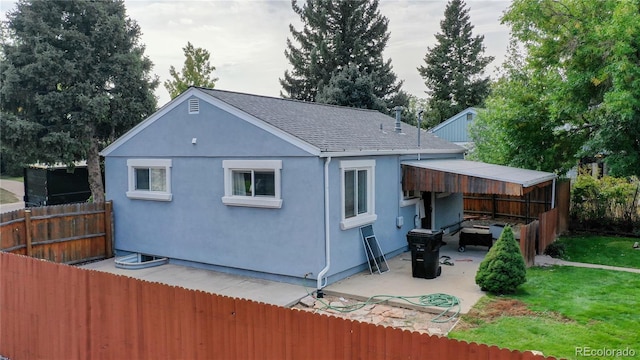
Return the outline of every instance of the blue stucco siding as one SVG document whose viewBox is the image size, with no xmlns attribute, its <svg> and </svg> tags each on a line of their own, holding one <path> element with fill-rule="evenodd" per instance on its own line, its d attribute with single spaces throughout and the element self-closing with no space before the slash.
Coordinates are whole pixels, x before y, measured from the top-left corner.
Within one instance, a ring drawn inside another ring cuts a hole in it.
<svg viewBox="0 0 640 360">
<path fill-rule="evenodd" d="M 188 114 L 188 98 L 179 103 L 175 103 L 156 114 L 119 140 L 117 145 L 106 151 L 106 192 L 114 207 L 115 245 L 117 253 L 135 252 L 167 257 L 178 263 L 291 282 L 302 282 L 307 274 L 312 282 L 326 265 L 325 240 L 324 165 L 327 160 L 318 156 L 314 147 L 264 124 L 222 105 L 227 111 L 201 100 L 198 114 Z M 342 191 L 340 162 L 352 160 L 375 160 L 375 219 L 373 228 L 384 254 L 397 254 L 407 249 L 406 234 L 415 227 L 416 205 L 401 206 L 401 160 L 415 159 L 417 155 L 380 155 L 376 156 L 333 157 L 329 167 L 329 228 L 331 265 L 327 274 L 330 283 L 368 268 L 359 227 L 342 229 Z M 226 160 L 281 160 L 281 192 L 282 206 L 278 208 L 260 208 L 225 204 L 225 171 L 222 164 Z M 128 197 L 128 160 L 138 159 L 171 160 L 171 196 L 169 201 L 135 199 Z M 436 215 L 435 228 L 455 222 L 462 211 L 462 195 L 455 194 L 436 201 Z M 444 157 L 452 154 L 440 154 L 426 157 Z M 398 227 L 398 218 L 402 218 L 403 224 Z"/>
<path fill-rule="evenodd" d="M 111 152 L 108 156 L 129 156 L 188 157 L 210 156 L 225 157 L 247 157 L 268 154 L 275 157 L 282 156 L 309 156 L 309 153 L 292 144 L 277 137 L 267 131 L 214 106 L 201 100 L 199 114 L 188 114 L 187 99 L 158 118 L 132 137 L 129 141 L 123 143 Z M 196 138 L 196 145 L 192 144 L 192 138 Z"/>
<path fill-rule="evenodd" d="M 457 230 L 464 216 L 463 210 L 464 212 L 463 193 L 456 193 L 446 194 L 436 193 L 434 206 L 435 218 L 434 229 L 437 229 L 453 231 Z"/>
<path fill-rule="evenodd" d="M 322 162 L 316 158 L 284 158 L 282 172 L 282 207 L 278 209 L 253 208 L 224 205 L 221 199 L 224 194 L 222 158 L 174 158 L 172 164 L 172 200 L 167 202 L 131 199 L 127 198 L 126 158 L 108 157 L 106 162 L 107 172 L 107 197 L 114 202 L 115 230 L 115 246 L 118 251 L 138 252 L 194 262 L 280 275 L 287 277 L 302 277 L 309 272 L 318 272 L 324 265 L 320 262 L 324 257 L 323 196 L 322 183 Z"/>
<path fill-rule="evenodd" d="M 384 253 L 391 254 L 403 251 L 407 249 L 406 235 L 414 226 L 415 206 L 408 206 L 400 207 L 400 185 L 401 177 L 399 156 L 378 156 L 367 158 L 334 158 L 331 163 L 330 191 L 330 203 L 331 211 L 330 216 L 331 256 L 330 281 L 336 280 L 360 271 L 367 269 L 365 254 L 359 227 L 344 230 L 340 228 L 341 215 L 341 199 L 342 195 L 339 162 L 345 160 L 356 160 L 371 159 L 375 160 L 375 212 L 378 218 L 372 225 L 377 239 Z M 395 226 L 398 216 L 403 217 L 404 224 L 400 227 Z"/>
</svg>

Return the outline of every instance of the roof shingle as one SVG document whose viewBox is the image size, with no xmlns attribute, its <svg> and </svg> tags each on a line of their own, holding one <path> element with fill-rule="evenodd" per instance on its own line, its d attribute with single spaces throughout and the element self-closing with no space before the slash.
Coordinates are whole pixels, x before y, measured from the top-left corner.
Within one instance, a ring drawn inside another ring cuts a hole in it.
<svg viewBox="0 0 640 360">
<path fill-rule="evenodd" d="M 325 152 L 363 151 L 378 150 L 418 150 L 417 141 L 417 127 L 401 122 L 401 133 L 395 133 L 395 119 L 377 111 L 307 102 L 204 88 L 198 88 L 203 92 L 312 145 Z M 465 150 L 461 147 L 422 130 L 420 150 L 435 150 L 440 152 L 449 150 L 453 153 L 459 153 Z"/>
</svg>

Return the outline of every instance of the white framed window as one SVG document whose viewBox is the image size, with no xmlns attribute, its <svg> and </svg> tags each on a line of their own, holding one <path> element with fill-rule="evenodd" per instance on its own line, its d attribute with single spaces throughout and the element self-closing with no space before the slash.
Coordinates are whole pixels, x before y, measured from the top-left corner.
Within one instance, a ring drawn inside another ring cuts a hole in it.
<svg viewBox="0 0 640 360">
<path fill-rule="evenodd" d="M 416 204 L 419 200 L 420 192 L 417 190 L 401 190 L 401 198 L 400 205 L 401 207 L 408 206 Z"/>
<path fill-rule="evenodd" d="M 226 205 L 271 208 L 281 208 L 282 204 L 281 191 L 281 178 L 282 160 L 223 160 L 225 194 L 222 198 L 222 202 Z"/>
<path fill-rule="evenodd" d="M 346 160 L 340 162 L 341 188 L 341 200 L 342 215 L 340 225 L 342 230 L 353 228 L 374 222 L 377 218 L 375 211 L 375 160 Z"/>
<path fill-rule="evenodd" d="M 172 159 L 127 159 L 128 175 L 128 190 L 126 194 L 128 198 L 135 199 L 164 201 L 172 201 L 171 184 L 171 175 Z"/>
</svg>

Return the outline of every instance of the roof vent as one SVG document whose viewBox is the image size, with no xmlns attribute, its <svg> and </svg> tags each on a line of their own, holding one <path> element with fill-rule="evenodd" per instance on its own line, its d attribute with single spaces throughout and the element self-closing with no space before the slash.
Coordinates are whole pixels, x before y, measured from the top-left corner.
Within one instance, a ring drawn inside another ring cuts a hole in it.
<svg viewBox="0 0 640 360">
<path fill-rule="evenodd" d="M 402 106 L 397 106 L 393 109 L 396 111 L 396 116 L 395 127 L 394 131 L 398 133 L 402 132 L 401 131 L 401 118 Z"/>
<path fill-rule="evenodd" d="M 188 102 L 188 113 L 191 114 L 199 114 L 199 99 L 197 98 L 190 98 Z"/>
</svg>

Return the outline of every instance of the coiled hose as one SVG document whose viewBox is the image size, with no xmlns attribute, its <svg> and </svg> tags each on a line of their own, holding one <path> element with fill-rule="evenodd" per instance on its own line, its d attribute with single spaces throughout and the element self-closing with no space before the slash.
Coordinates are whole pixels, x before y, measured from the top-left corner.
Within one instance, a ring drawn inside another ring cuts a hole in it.
<svg viewBox="0 0 640 360">
<path fill-rule="evenodd" d="M 349 313 L 360 309 L 368 305 L 373 305 L 396 299 L 405 301 L 410 304 L 418 306 L 428 307 L 435 307 L 443 308 L 445 309 L 430 321 L 437 323 L 442 323 L 447 322 L 459 315 L 461 309 L 459 299 L 455 296 L 442 293 L 434 293 L 434 294 L 411 296 L 379 295 L 370 296 L 366 301 L 342 306 L 337 306 L 328 304 L 321 299 L 316 299 L 324 305 L 320 310 L 324 310 L 328 309 L 343 313 Z"/>
</svg>

